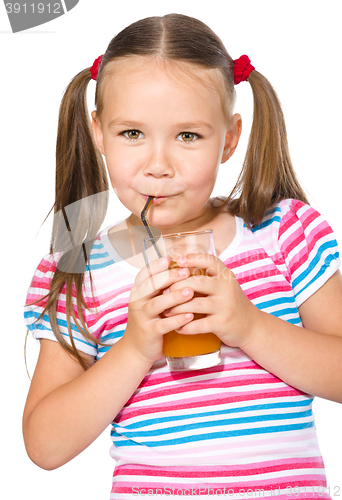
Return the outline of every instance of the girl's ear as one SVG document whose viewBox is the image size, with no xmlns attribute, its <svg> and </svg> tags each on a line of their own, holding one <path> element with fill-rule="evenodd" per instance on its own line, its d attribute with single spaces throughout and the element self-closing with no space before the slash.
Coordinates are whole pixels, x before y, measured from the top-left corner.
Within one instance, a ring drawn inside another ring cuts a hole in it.
<svg viewBox="0 0 342 500">
<path fill-rule="evenodd" d="M 91 115 L 92 117 L 92 128 L 93 132 L 94 140 L 98 149 L 102 155 L 105 155 L 103 145 L 103 135 L 102 128 L 100 122 L 97 117 L 96 111 L 92 111 Z"/>
<path fill-rule="evenodd" d="M 237 114 L 234 114 L 231 122 L 231 126 L 225 137 L 225 142 L 223 151 L 222 156 L 221 163 L 225 163 L 234 153 L 239 141 L 241 135 L 242 129 L 242 122 L 241 115 Z"/>
</svg>

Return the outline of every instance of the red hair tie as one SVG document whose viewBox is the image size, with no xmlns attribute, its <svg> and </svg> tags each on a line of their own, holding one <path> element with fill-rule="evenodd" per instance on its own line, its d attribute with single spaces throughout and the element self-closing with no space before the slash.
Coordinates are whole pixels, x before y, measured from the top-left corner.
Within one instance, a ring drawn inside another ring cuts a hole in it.
<svg viewBox="0 0 342 500">
<path fill-rule="evenodd" d="M 233 71 L 234 77 L 234 81 L 235 85 L 236 85 L 243 81 L 247 81 L 248 78 L 250 74 L 255 68 L 250 64 L 251 62 L 248 56 L 247 55 L 243 55 L 238 59 L 234 60 L 234 67 Z"/>
<path fill-rule="evenodd" d="M 97 79 L 99 68 L 102 60 L 103 54 L 96 59 L 95 60 L 90 70 L 91 74 L 93 80 L 97 80 Z"/>
</svg>

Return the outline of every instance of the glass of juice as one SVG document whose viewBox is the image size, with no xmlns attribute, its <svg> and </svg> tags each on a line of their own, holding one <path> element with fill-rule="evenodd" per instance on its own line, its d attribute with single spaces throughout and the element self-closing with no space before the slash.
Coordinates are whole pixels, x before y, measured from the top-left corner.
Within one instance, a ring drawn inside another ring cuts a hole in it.
<svg viewBox="0 0 342 500">
<path fill-rule="evenodd" d="M 179 333 L 175 331 L 170 331 L 164 335 L 163 351 L 170 370 L 183 370 L 207 368 L 219 364 L 221 360 L 220 355 L 221 341 L 216 335 L 210 332 L 188 335 Z M 198 261 L 198 266 L 189 269 L 191 276 L 198 276 L 207 274 L 205 269 L 201 268 L 201 260 L 204 254 L 211 254 L 215 255 L 215 250 L 212 230 L 198 231 L 163 235 L 155 239 L 153 238 L 144 239 L 144 253 L 146 264 L 162 256 L 170 256 L 171 260 L 169 269 L 179 268 L 176 262 L 179 257 L 188 254 L 197 254 L 196 261 Z M 203 314 L 195 313 L 193 321 L 206 316 Z M 204 296 L 198 293 L 195 293 L 194 297 Z"/>
</svg>

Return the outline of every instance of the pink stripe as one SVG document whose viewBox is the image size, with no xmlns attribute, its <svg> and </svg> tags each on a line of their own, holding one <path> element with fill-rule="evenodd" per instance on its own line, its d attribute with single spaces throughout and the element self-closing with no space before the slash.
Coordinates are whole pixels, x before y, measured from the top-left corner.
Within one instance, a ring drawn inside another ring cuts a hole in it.
<svg viewBox="0 0 342 500">
<path fill-rule="evenodd" d="M 160 385 L 162 383 L 172 383 L 176 382 L 180 380 L 195 378 L 199 377 L 204 374 L 205 375 L 222 372 L 222 366 L 216 366 L 209 369 L 201 370 L 197 370 L 194 372 L 176 372 L 170 373 L 172 372 L 152 374 L 147 375 L 142 381 L 137 389 L 148 387 L 152 387 L 156 385 Z M 234 371 L 237 369 L 255 369 L 260 370 L 260 366 L 253 361 L 248 361 L 244 362 L 232 363 L 224 367 L 224 372 Z"/>
<path fill-rule="evenodd" d="M 162 483 L 144 481 L 140 486 L 135 482 L 129 482 L 119 481 L 116 485 L 116 481 L 113 482 L 112 493 L 133 493 L 133 487 L 144 489 L 146 494 L 149 489 L 150 494 L 155 493 L 157 489 L 164 491 L 173 489 L 177 495 L 177 489 L 184 490 L 192 490 L 196 489 L 199 495 L 208 495 L 208 489 L 214 494 L 218 495 L 219 491 L 223 492 L 224 487 L 228 495 L 233 493 L 240 494 L 242 489 L 250 489 L 254 490 L 259 489 L 271 492 L 273 490 L 285 490 L 288 488 L 293 488 L 293 490 L 300 488 L 326 487 L 326 481 L 324 475 L 306 475 L 304 476 L 295 476 L 280 478 L 275 478 L 267 480 L 259 480 L 245 481 L 238 484 L 236 482 L 228 483 L 213 483 L 207 484 L 203 482 L 197 484 L 191 483 L 178 483 L 180 484 L 162 482 Z M 313 490 L 305 492 L 302 493 L 303 498 L 309 498 Z M 290 498 L 285 493 L 284 498 Z M 280 497 L 273 493 L 273 497 Z M 198 492 L 200 487 L 203 492 Z M 325 498 L 329 498 L 327 492 Z M 314 493 L 311 498 L 315 498 Z M 317 500 L 317 491 L 316 493 L 316 500 Z M 320 498 L 324 497 L 322 494 Z"/>
<path fill-rule="evenodd" d="M 52 278 L 33 278 L 32 283 L 31 281 L 30 289 L 41 289 L 49 291 L 52 280 Z"/>
<path fill-rule="evenodd" d="M 106 305 L 109 302 L 111 302 L 116 299 L 116 298 L 119 294 L 113 291 L 96 296 L 94 300 L 91 295 L 91 291 L 88 291 L 90 297 L 86 297 L 87 302 L 88 300 L 92 305 L 92 307 L 98 307 L 102 305 L 102 304 Z M 122 289 L 121 293 L 131 292 L 130 291 L 132 287 L 132 283 L 131 285 L 127 285 L 127 289 Z M 127 304 L 127 298 L 122 298 L 119 300 L 125 300 Z"/>
<path fill-rule="evenodd" d="M 228 267 L 233 270 L 235 268 L 254 263 L 261 261 L 263 259 L 267 259 L 269 258 L 267 254 L 264 250 L 259 249 L 255 251 L 245 252 L 243 253 L 238 255 L 238 258 L 230 258 L 227 260 L 229 263 Z"/>
<path fill-rule="evenodd" d="M 319 218 L 320 218 L 320 214 L 311 207 L 310 207 L 299 217 L 302 223 L 304 230 L 315 220 Z"/>
<path fill-rule="evenodd" d="M 280 239 L 287 230 L 301 218 L 297 215 L 297 211 L 298 211 L 305 205 L 302 201 L 292 200 L 290 207 L 289 205 L 289 210 L 282 218 L 281 223 L 279 229 L 279 234 L 278 238 Z M 286 206 L 287 202 L 283 203 L 281 203 L 281 207 Z M 310 210 L 310 207 L 307 207 L 306 210 Z M 302 213 L 302 218 L 304 218 L 304 216 Z"/>
<path fill-rule="evenodd" d="M 86 290 L 89 295 L 85 297 L 85 300 L 90 303 L 92 307 L 98 307 L 102 304 L 105 304 L 113 300 L 117 295 L 117 293 L 113 291 L 107 292 L 108 293 L 99 294 L 93 298 L 92 293 L 90 289 Z M 95 291 L 98 292 L 98 289 Z"/>
<path fill-rule="evenodd" d="M 97 338 L 103 333 L 110 330 L 123 324 L 127 324 L 127 313 L 122 314 L 124 315 L 120 315 L 115 318 L 111 320 L 107 320 L 101 327 L 92 333 L 92 335 L 96 338 Z"/>
<path fill-rule="evenodd" d="M 274 274 L 274 270 L 276 269 L 273 262 L 269 262 L 268 264 L 263 266 L 255 267 L 253 269 L 249 269 L 243 272 L 235 271 L 235 275 L 239 281 L 244 282 L 253 281 L 255 278 L 258 279 L 269 276 L 273 276 Z M 279 271 L 275 274 L 279 275 Z"/>
<path fill-rule="evenodd" d="M 262 285 L 248 289 L 244 290 L 247 297 L 251 300 L 257 299 L 257 298 L 270 295 L 272 294 L 286 292 L 284 293 L 292 292 L 292 288 L 291 288 L 290 284 L 284 282 L 278 283 L 266 283 Z M 272 297 L 267 297 L 268 300 L 271 300 Z"/>
<path fill-rule="evenodd" d="M 289 263 L 289 265 L 292 274 L 299 269 L 302 265 L 306 263 L 308 259 L 308 255 L 313 251 L 314 247 L 319 240 L 331 232 L 329 228 L 325 227 L 315 234 L 310 233 L 311 237 L 307 237 L 308 245 L 303 248 Z"/>
<path fill-rule="evenodd" d="M 193 496 L 207 496 L 207 491 L 213 498 L 225 495 L 229 497 L 233 495 L 233 490 L 228 488 L 224 485 L 214 490 L 211 486 L 205 488 L 204 492 L 199 493 L 199 486 L 194 485 L 182 486 L 178 488 L 173 485 L 167 487 L 165 486 L 157 488 L 154 486 L 150 488 L 144 485 L 140 486 L 133 484 L 129 490 L 120 492 L 116 487 L 112 489 L 112 493 L 119 494 L 126 494 L 134 495 L 138 498 L 148 495 L 155 495 L 158 499 L 160 494 L 163 498 L 172 495 L 170 498 L 174 498 L 179 496 L 183 496 L 183 498 L 193 498 Z M 317 498 L 325 500 L 332 500 L 328 493 L 318 493 L 312 494 L 312 488 L 302 493 L 297 493 L 296 491 L 291 495 L 295 495 L 294 499 L 305 500 L 317 500 Z M 257 492 L 257 498 L 261 497 L 266 500 L 270 498 L 282 500 L 290 500 L 289 492 L 281 495 L 276 492 L 271 489 L 264 492 L 262 488 L 258 488 L 262 491 L 262 494 Z M 238 489 L 238 494 L 240 494 L 243 499 L 249 494 Z M 181 490 L 182 492 L 177 492 L 177 490 Z M 126 499 L 131 499 L 131 496 Z"/>
<path fill-rule="evenodd" d="M 95 303 L 97 307 L 107 303 L 108 302 L 113 300 L 121 294 L 130 292 L 134 284 L 130 283 L 118 288 L 116 288 L 114 292 L 109 292 L 105 294 L 99 295 L 95 297 Z M 126 301 L 126 304 L 128 304 L 128 298 L 124 298 L 126 299 L 120 299 Z"/>
<path fill-rule="evenodd" d="M 308 247 L 310 251 L 313 249 L 318 240 L 332 233 L 332 230 L 325 221 L 322 221 L 321 223 L 314 227 L 312 229 L 306 238 L 308 243 Z"/>
<path fill-rule="evenodd" d="M 293 459 L 288 459 L 254 463 L 235 465 L 198 466 L 194 467 L 187 466 L 177 467 L 159 467 L 153 468 L 142 465 L 126 465 L 118 466 L 114 472 L 114 476 L 118 475 L 122 476 L 127 475 L 138 475 L 155 476 L 196 478 L 201 477 L 206 478 L 215 476 L 216 477 L 234 477 L 272 473 L 282 471 L 305 469 L 315 469 L 320 468 L 324 469 L 324 465 L 322 459 L 310 458 L 305 459 L 301 458 L 295 458 Z"/>
<path fill-rule="evenodd" d="M 264 277 L 279 276 L 279 270 L 275 267 L 270 266 L 266 271 L 264 268 L 260 269 L 255 269 L 255 268 L 249 272 L 247 272 L 245 276 L 240 276 L 240 274 L 236 272 L 236 277 L 240 285 L 247 283 L 252 282 L 256 280 L 266 278 Z"/>
<path fill-rule="evenodd" d="M 91 327 L 97 324 L 103 317 L 108 316 L 117 311 L 128 306 L 128 304 L 127 299 L 123 299 L 118 301 L 111 307 L 98 312 L 97 314 L 92 314 L 87 317 L 87 322 L 89 326 L 90 327 Z M 117 318 L 112 318 L 107 320 L 107 324 L 109 324 L 110 322 L 111 328 L 114 323 L 115 325 L 115 319 Z M 122 317 L 126 316 L 126 322 L 127 320 L 127 313 L 123 314 L 117 317 Z M 108 329 L 108 327 L 105 328 Z"/>
<path fill-rule="evenodd" d="M 49 272 L 54 273 L 57 267 L 57 261 L 53 260 L 51 262 L 48 260 L 44 258 L 43 258 L 39 264 L 37 268 L 37 270 L 43 273 Z M 49 256 L 53 259 L 53 256 L 51 255 Z"/>
<path fill-rule="evenodd" d="M 30 306 L 32 303 L 37 302 L 35 305 L 35 307 L 45 307 L 46 304 L 48 300 L 48 298 L 43 298 L 41 297 L 45 297 L 40 294 L 36 295 L 36 294 L 31 293 L 27 295 L 25 306 Z"/>
<path fill-rule="evenodd" d="M 205 396 L 194 398 L 188 398 L 180 402 L 178 401 L 167 403 L 154 403 L 153 406 L 134 409 L 128 409 L 124 407 L 114 420 L 117 423 L 121 423 L 129 418 L 133 418 L 141 415 L 145 415 L 167 411 L 165 412 L 180 410 L 184 410 L 193 408 L 206 408 L 212 406 L 223 405 L 231 403 L 246 402 L 269 398 L 290 397 L 297 396 L 301 394 L 304 394 L 293 388 L 285 387 L 284 388 L 268 389 L 267 392 L 260 390 L 253 391 L 253 393 L 249 392 L 238 392 L 233 395 L 228 397 L 222 397 L 222 393 L 214 397 Z"/>
<path fill-rule="evenodd" d="M 148 400 L 152 398 L 158 399 L 156 398 L 183 393 L 189 393 L 193 391 L 197 391 L 211 389 L 219 389 L 252 385 L 257 384 L 272 384 L 282 382 L 273 375 L 264 373 L 266 374 L 255 375 L 252 380 L 249 374 L 248 375 L 237 377 L 233 377 L 226 382 L 222 381 L 216 382 L 216 380 L 208 380 L 194 384 L 190 383 L 168 388 L 162 388 L 158 391 L 156 390 L 151 394 L 150 392 L 142 394 L 133 395 L 126 404 L 127 405 L 133 404 L 139 402 Z"/>
<path fill-rule="evenodd" d="M 281 454 L 289 453 L 289 456 L 299 456 L 304 453 L 305 458 L 309 455 L 322 459 L 317 446 L 312 444 L 312 438 L 316 444 L 315 430 L 312 427 L 307 429 L 295 430 L 269 435 L 262 435 L 251 440 L 246 436 L 237 438 L 236 436 L 230 440 L 234 445 L 234 451 L 229 451 L 229 457 L 237 459 L 244 458 L 250 459 L 252 448 L 256 448 L 267 447 L 277 445 L 279 450 L 281 449 Z M 196 446 L 196 453 L 198 457 L 206 456 L 208 452 L 217 450 L 217 443 L 206 442 L 203 446 Z M 178 456 L 181 452 L 175 449 L 173 453 L 171 448 L 169 456 Z M 139 451 L 134 448 L 134 455 Z M 290 443 L 295 443 L 299 446 L 294 446 Z M 299 460 L 304 460 L 304 458 L 299 458 Z M 142 451 L 143 455 L 146 452 Z M 253 452 L 253 454 L 258 452 Z"/>
</svg>

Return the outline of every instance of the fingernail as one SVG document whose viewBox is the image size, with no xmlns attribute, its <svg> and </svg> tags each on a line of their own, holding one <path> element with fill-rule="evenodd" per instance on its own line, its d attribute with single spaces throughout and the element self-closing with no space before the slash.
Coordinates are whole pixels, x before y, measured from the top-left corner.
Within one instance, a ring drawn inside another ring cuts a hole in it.
<svg viewBox="0 0 342 500">
<path fill-rule="evenodd" d="M 178 270 L 178 274 L 181 276 L 185 276 L 187 273 L 187 269 L 183 268 Z"/>
<path fill-rule="evenodd" d="M 192 318 L 192 314 L 190 313 L 186 313 L 185 316 L 186 319 L 191 319 Z"/>
<path fill-rule="evenodd" d="M 171 292 L 170 291 L 170 289 L 168 288 L 164 290 L 163 293 L 164 294 Z"/>
<path fill-rule="evenodd" d="M 185 290 L 181 290 L 183 291 L 181 292 L 183 296 L 188 296 L 190 294 L 190 290 L 188 289 L 183 289 Z"/>
<path fill-rule="evenodd" d="M 184 264 L 186 263 L 186 259 L 183 255 L 183 257 L 181 257 L 176 261 L 180 264 Z"/>
<path fill-rule="evenodd" d="M 165 266 L 167 263 L 167 258 L 163 257 L 164 258 L 159 259 L 159 262 L 160 266 Z"/>
</svg>

